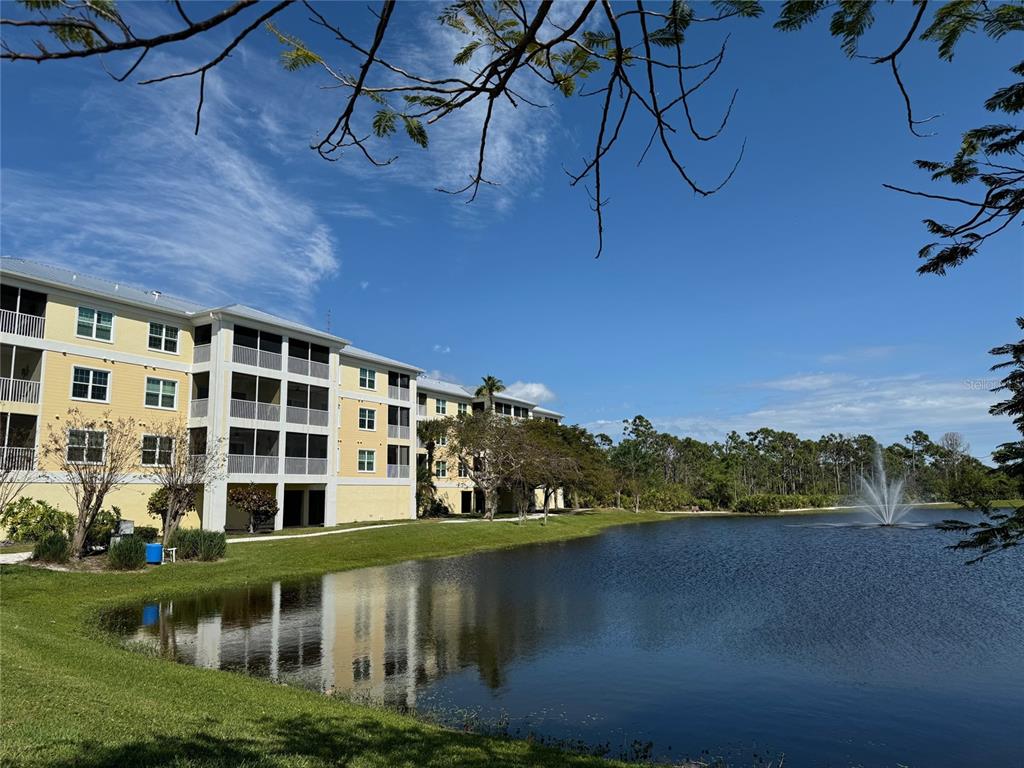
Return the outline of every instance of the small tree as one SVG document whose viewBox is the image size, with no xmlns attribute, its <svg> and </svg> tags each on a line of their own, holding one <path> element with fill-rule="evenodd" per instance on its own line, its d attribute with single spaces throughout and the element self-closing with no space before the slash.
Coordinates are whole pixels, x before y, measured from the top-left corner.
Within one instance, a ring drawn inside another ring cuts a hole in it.
<svg viewBox="0 0 1024 768">
<path fill-rule="evenodd" d="M 510 464 L 515 461 L 514 446 L 510 430 L 514 428 L 512 421 L 488 411 L 468 414 L 453 420 L 446 420 L 449 453 L 460 459 L 468 476 L 481 491 L 484 498 L 484 518 L 493 520 L 498 490 L 508 477 Z"/>
<path fill-rule="evenodd" d="M 246 486 L 236 486 L 228 490 L 228 502 L 241 510 L 248 517 L 248 530 L 251 534 L 269 521 L 275 518 L 279 510 L 275 494 L 264 488 L 251 483 Z"/>
<path fill-rule="evenodd" d="M 77 517 L 71 548 L 74 558 L 81 558 L 85 547 L 87 534 L 100 511 L 108 493 L 123 485 L 139 465 L 139 434 L 137 424 L 133 419 L 125 417 L 114 419 L 109 410 L 98 417 L 87 416 L 77 409 L 72 407 L 63 419 L 58 416 L 51 425 L 42 449 L 42 454 L 49 463 L 58 470 L 60 478 L 75 502 Z"/>
<path fill-rule="evenodd" d="M 426 462 L 421 466 L 417 466 L 417 486 L 416 493 L 418 513 L 423 516 L 434 510 L 438 502 L 437 492 L 433 472 L 435 451 L 438 443 L 446 435 L 448 428 L 448 419 L 427 419 L 417 422 L 417 437 L 426 450 Z"/>
<path fill-rule="evenodd" d="M 504 391 L 506 388 L 503 382 L 499 379 L 491 375 L 482 377 L 482 384 L 478 386 L 474 393 L 476 397 L 483 397 L 485 401 L 485 411 L 493 411 L 494 397 L 497 393 Z"/>
<path fill-rule="evenodd" d="M 187 423 L 182 419 L 165 423 L 159 430 L 160 435 L 148 435 L 143 438 L 142 453 L 143 463 L 149 478 L 160 487 L 149 500 L 149 513 L 161 518 L 163 525 L 163 541 L 165 546 L 186 515 L 195 509 L 197 495 L 200 489 L 222 478 L 224 474 L 224 459 L 221 441 L 207 446 L 206 454 L 193 456 L 190 452 L 191 436 Z"/>
</svg>

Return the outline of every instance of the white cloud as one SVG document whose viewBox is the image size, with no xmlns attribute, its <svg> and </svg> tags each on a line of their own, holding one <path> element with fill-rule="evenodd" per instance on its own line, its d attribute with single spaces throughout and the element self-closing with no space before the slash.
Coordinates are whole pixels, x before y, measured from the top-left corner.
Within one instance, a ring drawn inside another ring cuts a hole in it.
<svg viewBox="0 0 1024 768">
<path fill-rule="evenodd" d="M 554 401 L 556 397 L 555 393 L 548 387 L 544 384 L 539 382 L 532 382 L 516 381 L 506 387 L 505 392 L 509 396 L 521 398 L 528 401 L 540 404 Z"/>
<path fill-rule="evenodd" d="M 70 265 L 81 271 L 124 280 L 210 302 L 243 300 L 289 316 L 307 316 L 311 297 L 322 281 L 340 269 L 334 236 L 312 202 L 272 171 L 257 150 L 277 127 L 265 113 L 240 108 L 226 93 L 221 78 L 208 80 L 203 124 L 199 137 L 192 134 L 196 83 L 177 81 L 156 87 L 122 86 L 115 101 L 88 96 L 78 121 L 89 133 L 96 154 L 82 163 L 83 173 L 66 166 L 46 175 L 5 168 L 3 182 L 3 253 Z"/>
<path fill-rule="evenodd" d="M 817 373 L 818 374 L 800 374 L 780 379 L 761 382 L 756 385 L 764 388 L 788 391 L 811 391 L 829 388 L 849 379 L 842 374 Z"/>
<path fill-rule="evenodd" d="M 423 375 L 429 378 L 456 384 L 463 385 L 456 375 L 439 369 L 433 369 L 425 372 Z"/>
<path fill-rule="evenodd" d="M 826 384 L 827 373 L 810 376 L 796 376 L 774 382 L 778 393 L 767 395 L 766 401 L 735 412 L 704 415 L 647 415 L 658 429 L 707 441 L 720 440 L 733 429 L 741 433 L 763 427 L 791 431 L 805 438 L 816 438 L 826 433 L 869 434 L 886 443 L 898 441 L 914 429 L 923 429 L 935 439 L 946 431 L 964 432 L 976 456 L 985 457 L 996 444 L 1014 438 L 1014 432 L 1008 418 L 991 416 L 987 411 L 995 397 L 971 380 L 938 380 L 919 375 L 868 377 L 836 375 Z M 615 437 L 621 433 L 621 420 L 599 419 L 585 425 L 593 431 L 603 431 Z"/>
<path fill-rule="evenodd" d="M 363 291 L 367 290 L 370 285 L 369 281 L 362 280 L 364 281 L 360 281 L 359 285 L 361 290 Z"/>
<path fill-rule="evenodd" d="M 844 363 L 885 359 L 891 357 L 902 349 L 898 346 L 891 346 L 880 345 L 876 346 L 866 346 L 853 348 L 839 352 L 824 354 L 819 358 L 822 363 L 829 364 Z"/>
<path fill-rule="evenodd" d="M 451 348 L 449 345 L 437 344 L 433 344 L 433 351 L 440 354 L 448 354 L 451 352 Z"/>
</svg>

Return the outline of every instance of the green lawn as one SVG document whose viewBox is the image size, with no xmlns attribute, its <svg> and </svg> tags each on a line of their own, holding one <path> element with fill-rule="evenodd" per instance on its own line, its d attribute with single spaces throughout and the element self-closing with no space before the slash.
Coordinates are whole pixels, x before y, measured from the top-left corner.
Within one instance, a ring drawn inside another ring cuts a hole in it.
<svg viewBox="0 0 1024 768">
<path fill-rule="evenodd" d="M 558 516 L 547 522 L 441 525 L 430 522 L 343 535 L 228 546 L 228 558 L 216 564 L 183 563 L 131 574 L 53 572 L 21 565 L 0 568 L 0 693 L 2 725 L 0 764 L 7 766 L 303 766 L 476 766 L 483 768 L 514 766 L 609 766 L 596 758 L 563 754 L 528 743 L 450 731 L 394 713 L 230 673 L 199 669 L 125 650 L 95 627 L 99 609 L 127 601 L 160 599 L 281 578 L 291 579 L 351 568 L 592 535 L 611 525 L 667 520 L 665 516 L 602 510 L 591 514 Z"/>
</svg>

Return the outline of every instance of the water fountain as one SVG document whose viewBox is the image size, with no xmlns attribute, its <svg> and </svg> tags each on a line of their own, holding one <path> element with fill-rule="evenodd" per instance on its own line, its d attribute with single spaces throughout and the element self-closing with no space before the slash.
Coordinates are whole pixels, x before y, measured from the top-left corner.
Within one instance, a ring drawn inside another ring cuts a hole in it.
<svg viewBox="0 0 1024 768">
<path fill-rule="evenodd" d="M 905 478 L 903 477 L 890 481 L 887 476 L 881 449 L 876 444 L 873 473 L 870 477 L 861 474 L 860 481 L 860 492 L 858 498 L 858 504 L 866 508 L 881 526 L 892 526 L 897 524 L 901 517 L 912 507 L 902 501 Z"/>
</svg>

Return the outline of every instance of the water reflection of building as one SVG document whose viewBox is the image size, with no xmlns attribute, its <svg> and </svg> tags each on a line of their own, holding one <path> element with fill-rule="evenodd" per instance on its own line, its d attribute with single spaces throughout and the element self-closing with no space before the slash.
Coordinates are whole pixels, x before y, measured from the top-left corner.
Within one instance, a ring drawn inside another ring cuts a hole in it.
<svg viewBox="0 0 1024 768">
<path fill-rule="evenodd" d="M 164 652 L 198 666 L 237 671 L 399 707 L 415 707 L 418 689 L 449 674 L 475 667 L 482 683 L 491 688 L 501 687 L 510 661 L 548 645 L 570 642 L 593 631 L 598 622 L 596 608 L 588 597 L 550 586 L 543 568 L 524 567 L 488 575 L 461 571 L 457 560 L 415 562 L 327 575 L 320 580 L 294 585 L 275 583 L 188 601 L 162 604 L 137 637 L 159 642 Z"/>
</svg>

